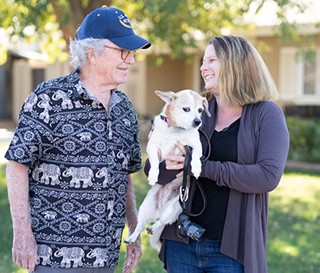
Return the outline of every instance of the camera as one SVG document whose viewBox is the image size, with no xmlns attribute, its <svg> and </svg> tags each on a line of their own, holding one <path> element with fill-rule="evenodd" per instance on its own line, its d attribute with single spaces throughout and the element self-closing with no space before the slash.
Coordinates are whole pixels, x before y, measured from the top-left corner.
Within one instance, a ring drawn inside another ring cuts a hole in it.
<svg viewBox="0 0 320 273">
<path fill-rule="evenodd" d="M 189 220 L 189 216 L 185 213 L 181 213 L 179 216 L 178 221 L 178 236 L 184 238 L 189 237 L 194 240 L 199 241 L 203 234 L 204 234 L 205 230 L 204 228 L 197 224 L 196 224 Z"/>
</svg>

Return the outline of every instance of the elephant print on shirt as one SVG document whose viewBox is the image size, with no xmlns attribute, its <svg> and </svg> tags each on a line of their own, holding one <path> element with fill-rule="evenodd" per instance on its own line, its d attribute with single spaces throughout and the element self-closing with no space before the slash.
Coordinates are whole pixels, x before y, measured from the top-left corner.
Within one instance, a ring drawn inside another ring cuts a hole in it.
<svg viewBox="0 0 320 273">
<path fill-rule="evenodd" d="M 94 177 L 93 171 L 88 167 L 70 167 L 65 170 L 62 175 L 65 177 L 72 177 L 71 181 L 70 182 L 70 187 L 80 188 L 81 186 L 81 182 L 83 182 L 82 188 L 86 188 L 93 185 L 93 183 L 92 181 Z"/>
<path fill-rule="evenodd" d="M 78 214 L 73 216 L 79 224 L 80 223 L 88 223 L 90 219 L 90 215 L 85 213 L 80 213 L 82 214 Z"/>
<path fill-rule="evenodd" d="M 63 268 L 70 268 L 71 266 L 71 262 L 73 262 L 73 266 L 71 267 L 75 268 L 83 265 L 82 259 L 83 259 L 85 255 L 84 250 L 78 247 L 73 247 L 69 248 L 67 247 L 63 247 L 59 249 L 54 253 L 55 258 L 56 257 L 62 257 L 62 259 L 60 265 Z"/>
<path fill-rule="evenodd" d="M 91 258 L 96 258 L 96 259 L 93 264 L 93 267 L 102 267 L 104 266 L 104 262 L 107 262 L 109 256 L 108 253 L 108 249 L 98 248 L 93 248 L 87 255 L 87 257 L 93 259 Z"/>
<path fill-rule="evenodd" d="M 103 187 L 107 187 L 108 179 L 108 168 L 106 167 L 102 167 L 104 168 L 99 169 L 97 173 L 96 174 L 96 178 L 100 178 L 104 177 L 103 183 L 102 185 Z"/>
<path fill-rule="evenodd" d="M 92 133 L 88 132 L 82 132 L 76 135 L 81 138 L 79 139 L 82 141 L 88 142 L 86 141 L 91 141 L 92 137 Z"/>
<path fill-rule="evenodd" d="M 51 185 L 54 185 L 59 184 L 59 177 L 61 173 L 60 169 L 57 165 L 45 163 L 42 163 L 40 166 L 35 168 L 32 175 L 34 180 L 36 181 L 40 181 L 45 184 L 48 185 L 51 183 Z M 40 178 L 40 174 L 42 174 L 42 176 L 40 180 Z"/>
<path fill-rule="evenodd" d="M 74 107 L 72 101 L 69 97 L 67 93 L 61 90 L 57 90 L 53 92 L 52 100 L 54 101 L 58 101 L 58 100 L 62 99 L 61 105 L 62 109 L 73 109 Z"/>
<path fill-rule="evenodd" d="M 37 264 L 46 265 L 51 263 L 50 258 L 50 257 L 52 254 L 52 250 L 49 246 L 40 244 L 40 245 L 37 246 Z M 42 258 L 42 263 L 41 261 Z"/>
<path fill-rule="evenodd" d="M 29 112 L 33 110 L 33 106 L 37 104 L 38 98 L 36 94 L 32 92 L 28 97 L 25 102 L 23 108 L 25 111 L 29 111 Z"/>
<path fill-rule="evenodd" d="M 54 211 L 47 211 L 49 210 L 43 212 L 43 214 L 45 219 L 48 220 L 55 220 L 57 216 L 57 213 Z"/>
<path fill-rule="evenodd" d="M 49 111 L 53 109 L 52 108 L 50 104 L 50 99 L 48 95 L 46 94 L 43 94 L 39 95 L 39 97 L 40 100 L 37 105 L 38 107 L 43 109 L 39 116 L 45 123 L 49 123 L 50 118 Z"/>
</svg>

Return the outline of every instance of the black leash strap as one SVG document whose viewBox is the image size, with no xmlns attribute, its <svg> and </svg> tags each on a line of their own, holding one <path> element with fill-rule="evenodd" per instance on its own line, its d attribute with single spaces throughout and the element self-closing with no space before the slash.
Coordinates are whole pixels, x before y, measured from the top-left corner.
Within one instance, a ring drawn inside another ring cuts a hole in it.
<svg viewBox="0 0 320 273">
<path fill-rule="evenodd" d="M 202 186 L 198 181 L 196 178 L 195 180 L 198 186 L 203 199 L 203 206 L 202 210 L 198 213 L 193 213 L 186 210 L 186 201 L 188 200 L 189 196 L 190 179 L 190 175 L 188 175 L 188 169 L 191 161 L 192 153 L 192 149 L 190 146 L 186 145 L 185 146 L 186 153 L 185 157 L 183 171 L 183 178 L 182 185 L 180 188 L 180 203 L 184 212 L 190 216 L 194 217 L 198 216 L 202 214 L 206 207 L 207 200 L 206 197 L 204 190 Z"/>
</svg>

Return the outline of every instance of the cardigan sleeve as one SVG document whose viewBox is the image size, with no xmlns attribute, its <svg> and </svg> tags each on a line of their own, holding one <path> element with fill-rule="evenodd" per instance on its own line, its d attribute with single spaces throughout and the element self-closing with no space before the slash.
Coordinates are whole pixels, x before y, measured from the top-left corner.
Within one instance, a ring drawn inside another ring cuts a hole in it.
<svg viewBox="0 0 320 273">
<path fill-rule="evenodd" d="M 168 183 L 173 181 L 176 177 L 176 175 L 181 171 L 177 170 L 167 170 L 166 167 L 165 161 L 162 161 L 159 165 L 159 172 L 158 183 L 162 185 L 168 184 Z M 150 169 L 150 163 L 148 158 L 145 163 L 145 166 L 144 171 L 146 175 L 147 176 L 148 176 Z"/>
<path fill-rule="evenodd" d="M 289 136 L 284 116 L 280 108 L 275 104 L 271 102 L 265 102 L 247 107 L 242 116 L 238 136 L 238 163 L 230 162 L 206 161 L 202 166 L 202 172 L 201 176 L 216 181 L 217 185 L 222 186 L 226 186 L 239 192 L 252 193 L 265 193 L 274 190 L 277 186 L 281 178 L 285 165 L 289 148 Z"/>
</svg>

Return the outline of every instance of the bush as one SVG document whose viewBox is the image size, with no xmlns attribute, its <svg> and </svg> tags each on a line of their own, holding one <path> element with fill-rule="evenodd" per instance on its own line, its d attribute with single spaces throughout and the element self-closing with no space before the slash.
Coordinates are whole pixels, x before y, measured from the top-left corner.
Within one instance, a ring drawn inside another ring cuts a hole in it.
<svg viewBox="0 0 320 273">
<path fill-rule="evenodd" d="M 290 148 L 288 158 L 289 160 L 293 160 L 309 162 L 320 162 L 320 120 L 303 118 L 299 117 L 292 117 L 290 116 L 286 118 L 289 132 L 290 134 Z"/>
</svg>

